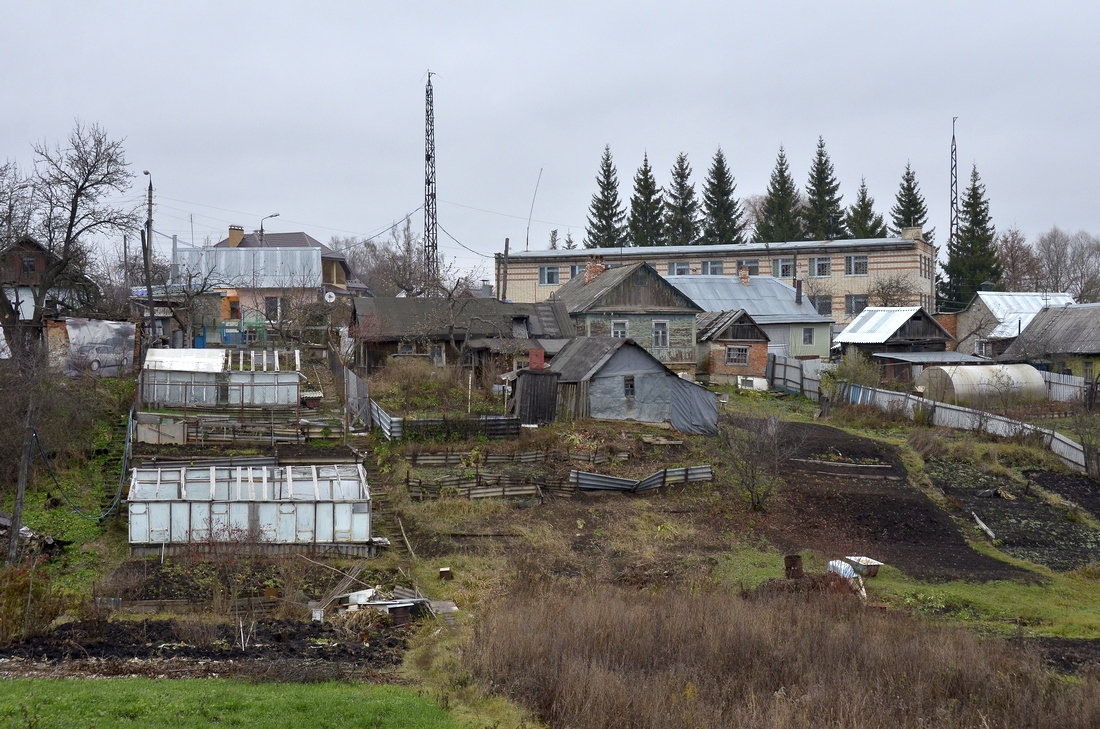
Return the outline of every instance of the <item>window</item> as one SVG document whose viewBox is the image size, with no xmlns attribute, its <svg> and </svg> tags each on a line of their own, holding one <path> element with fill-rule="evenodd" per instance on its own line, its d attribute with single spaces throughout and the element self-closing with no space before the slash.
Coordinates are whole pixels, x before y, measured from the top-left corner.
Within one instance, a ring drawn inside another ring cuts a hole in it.
<svg viewBox="0 0 1100 729">
<path fill-rule="evenodd" d="M 669 345 L 668 326 L 668 322 L 653 322 L 653 347 L 658 348 L 667 348 Z"/>
<path fill-rule="evenodd" d="M 722 275 L 723 272 L 722 267 L 722 261 L 703 261 L 701 265 L 701 271 L 703 275 Z"/>
<path fill-rule="evenodd" d="M 861 256 L 845 256 L 845 275 L 851 276 L 864 275 L 868 275 L 868 258 L 865 254 Z"/>
<path fill-rule="evenodd" d="M 398 350 L 400 354 L 414 354 L 414 345 L 410 343 L 403 343 L 399 344 L 399 348 Z"/>
<path fill-rule="evenodd" d="M 583 272 L 584 266 L 580 264 L 573 264 L 569 266 L 569 273 L 571 279 L 577 276 Z"/>
<path fill-rule="evenodd" d="M 433 345 L 431 348 L 431 355 L 430 355 L 434 365 L 439 366 L 444 366 L 444 353 L 442 345 Z"/>
<path fill-rule="evenodd" d="M 623 385 L 624 397 L 629 398 L 634 398 L 635 394 L 635 379 L 633 375 L 626 375 L 623 379 Z"/>
<path fill-rule="evenodd" d="M 742 268 L 747 268 L 750 276 L 759 276 L 759 259 L 746 259 L 737 261 L 737 269 L 739 273 Z"/>
<path fill-rule="evenodd" d="M 22 257 L 22 274 L 27 275 L 34 274 L 36 270 L 36 260 L 35 256 L 31 255 Z"/>
<path fill-rule="evenodd" d="M 858 294 L 854 295 L 845 295 L 845 316 L 853 317 L 861 313 L 868 305 L 868 295 L 864 294 Z"/>
<path fill-rule="evenodd" d="M 239 300 L 235 301 L 229 301 L 229 319 L 233 320 L 237 320 L 241 319 L 241 311 L 240 304 Z"/>
<path fill-rule="evenodd" d="M 539 268 L 539 285 L 557 285 L 559 282 L 559 266 L 543 266 Z"/>
<path fill-rule="evenodd" d="M 794 260 L 790 258 L 784 258 L 782 259 L 773 259 L 772 264 L 772 276 L 779 278 L 795 278 Z"/>
<path fill-rule="evenodd" d="M 813 295 L 808 297 L 811 304 L 819 314 L 826 316 L 832 316 L 832 295 Z"/>
<path fill-rule="evenodd" d="M 612 321 L 611 336 L 614 338 L 620 338 L 624 339 L 628 337 L 628 325 L 627 321 Z"/>
<path fill-rule="evenodd" d="M 281 297 L 265 297 L 265 316 L 267 321 L 272 322 L 280 321 L 281 307 Z"/>
<path fill-rule="evenodd" d="M 726 345 L 726 365 L 748 365 L 749 347 Z"/>
<path fill-rule="evenodd" d="M 1093 361 L 1085 361 L 1083 365 L 1083 372 L 1084 378 L 1087 382 L 1091 382 L 1094 380 L 1094 376 Z"/>
<path fill-rule="evenodd" d="M 690 272 L 690 266 L 688 261 L 677 261 L 668 263 L 668 275 L 688 275 Z"/>
<path fill-rule="evenodd" d="M 831 274 L 831 258 L 809 258 L 809 271 L 811 277 L 829 277 Z"/>
<path fill-rule="evenodd" d="M 976 339 L 974 345 L 974 354 L 981 357 L 989 357 L 989 344 L 988 340 L 982 339 Z"/>
<path fill-rule="evenodd" d="M 814 345 L 814 329 L 811 327 L 804 327 L 803 330 L 803 345 Z"/>
</svg>

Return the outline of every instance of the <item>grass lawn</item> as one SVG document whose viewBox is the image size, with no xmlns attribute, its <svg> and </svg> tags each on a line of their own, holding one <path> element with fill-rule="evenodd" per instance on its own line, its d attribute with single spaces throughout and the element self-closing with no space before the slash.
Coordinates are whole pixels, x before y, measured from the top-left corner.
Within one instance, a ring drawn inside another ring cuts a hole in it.
<svg viewBox="0 0 1100 729">
<path fill-rule="evenodd" d="M 431 700 L 417 695 L 415 691 L 399 687 L 334 683 L 316 684 L 254 684 L 232 680 L 206 679 L 159 680 L 139 678 L 118 679 L 23 679 L 0 681 L 0 725 L 16 727 L 76 727 L 105 729 L 109 727 L 169 727 L 176 729 L 211 726 L 280 728 L 411 727 L 458 727 L 457 723 Z"/>
</svg>

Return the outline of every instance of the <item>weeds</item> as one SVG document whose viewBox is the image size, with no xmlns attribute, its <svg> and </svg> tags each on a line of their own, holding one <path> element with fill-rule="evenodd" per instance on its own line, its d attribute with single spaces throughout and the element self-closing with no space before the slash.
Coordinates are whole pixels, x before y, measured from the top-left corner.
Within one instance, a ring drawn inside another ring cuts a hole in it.
<svg viewBox="0 0 1100 729">
<path fill-rule="evenodd" d="M 0 647 L 5 647 L 15 642 L 44 633 L 48 627 L 67 607 L 67 602 L 63 596 L 53 590 L 50 576 L 42 560 L 27 560 L 19 566 L 0 568 Z"/>
</svg>

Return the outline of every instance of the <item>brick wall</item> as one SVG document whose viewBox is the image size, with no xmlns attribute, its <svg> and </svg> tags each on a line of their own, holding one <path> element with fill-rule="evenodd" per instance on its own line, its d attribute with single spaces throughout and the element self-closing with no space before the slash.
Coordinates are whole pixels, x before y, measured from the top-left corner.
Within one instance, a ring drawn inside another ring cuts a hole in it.
<svg viewBox="0 0 1100 729">
<path fill-rule="evenodd" d="M 753 341 L 742 342 L 713 342 L 699 345 L 703 347 L 708 347 L 708 359 L 707 364 L 709 377 L 709 381 L 713 383 L 724 383 L 734 381 L 737 376 L 765 377 L 766 373 L 768 346 L 767 342 Z M 743 365 L 726 365 L 726 345 L 749 347 L 748 363 Z"/>
</svg>

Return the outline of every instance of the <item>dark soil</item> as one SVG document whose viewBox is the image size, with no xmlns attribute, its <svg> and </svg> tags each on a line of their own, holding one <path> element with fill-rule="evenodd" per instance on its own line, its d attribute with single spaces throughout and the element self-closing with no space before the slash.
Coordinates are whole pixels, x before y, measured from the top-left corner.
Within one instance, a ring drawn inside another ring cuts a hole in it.
<svg viewBox="0 0 1100 729">
<path fill-rule="evenodd" d="M 1051 638 L 1029 638 L 1018 641 L 1023 645 L 1036 651 L 1047 665 L 1057 671 L 1071 674 L 1083 671 L 1100 669 L 1100 639 L 1070 639 L 1049 637 Z"/>
<path fill-rule="evenodd" d="M 793 552 L 812 548 L 830 557 L 859 554 L 876 558 L 921 580 L 936 581 L 959 579 L 978 581 L 1033 579 L 1031 573 L 974 551 L 966 542 L 957 523 L 923 493 L 908 484 L 899 452 L 889 445 L 856 436 L 826 426 L 800 425 L 792 427 L 796 438 L 802 439 L 798 457 L 809 459 L 824 453 L 837 453 L 856 462 L 889 464 L 890 469 L 850 467 L 792 462 L 785 489 L 758 526 L 764 537 L 781 548 Z"/>
<path fill-rule="evenodd" d="M 201 646 L 195 644 L 194 628 L 187 630 L 187 619 L 155 620 L 80 621 L 64 624 L 44 635 L 0 650 L 0 658 L 53 662 L 81 659 L 100 660 L 165 660 L 169 659 L 246 662 L 309 662 L 322 661 L 354 668 L 379 670 L 394 667 L 400 663 L 407 645 L 407 628 L 390 626 L 380 628 L 363 640 L 339 640 L 330 627 L 321 623 L 275 620 L 257 622 L 247 649 L 240 648 L 239 628 L 229 624 L 210 625 L 199 632 L 203 637 Z M 246 622 L 244 628 L 247 635 L 251 627 Z"/>
<path fill-rule="evenodd" d="M 1047 566 L 1055 571 L 1069 571 L 1100 559 L 1100 533 L 1075 518 L 1072 513 L 1049 504 L 1038 495 L 1011 481 L 984 473 L 967 464 L 937 459 L 927 461 L 926 469 L 934 485 L 941 488 L 946 495 L 963 505 L 961 516 L 968 519 L 975 512 L 995 534 L 1001 550 L 1013 556 Z M 1052 483 L 1067 478 L 1062 474 L 1050 474 Z"/>
<path fill-rule="evenodd" d="M 1047 491 L 1056 494 L 1078 505 L 1096 518 L 1100 518 L 1100 483 L 1095 482 L 1083 475 L 1066 473 L 1035 471 L 1024 474 Z"/>
</svg>

